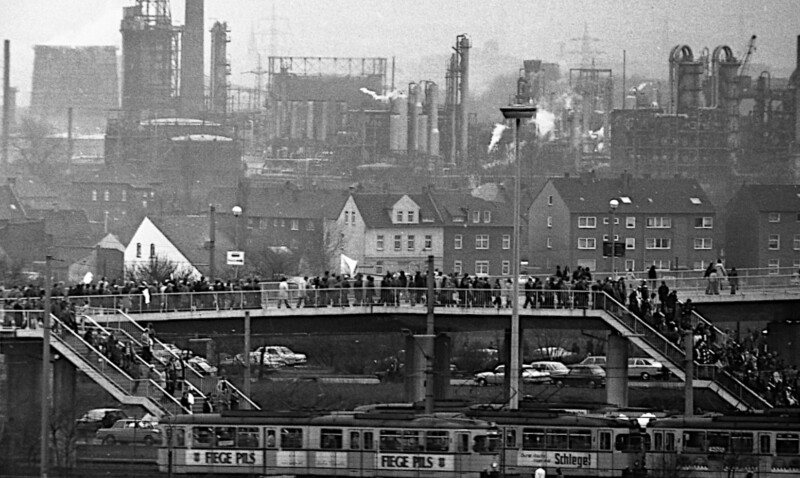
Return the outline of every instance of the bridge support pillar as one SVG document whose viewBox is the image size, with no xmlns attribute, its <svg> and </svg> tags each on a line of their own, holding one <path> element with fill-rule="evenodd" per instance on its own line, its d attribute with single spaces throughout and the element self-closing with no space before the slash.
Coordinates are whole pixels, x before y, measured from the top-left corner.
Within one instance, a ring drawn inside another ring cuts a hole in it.
<svg viewBox="0 0 800 478">
<path fill-rule="evenodd" d="M 511 360 L 511 329 L 509 328 L 504 330 L 504 344 L 500 358 L 503 364 L 506 364 L 506 371 L 509 371 Z M 503 384 L 504 388 L 504 399 L 507 405 L 511 399 L 511 388 L 509 379 L 510 374 L 506 373 Z M 519 360 L 520 368 L 523 363 L 522 347 L 521 346 L 519 351 L 520 355 Z M 520 345 L 523 341 L 524 331 L 520 325 Z M 519 390 L 522 394 L 524 384 L 523 383 L 520 375 Z M 522 396 L 520 396 L 518 400 L 522 401 Z"/>
<path fill-rule="evenodd" d="M 406 359 L 405 368 L 405 397 L 407 402 L 420 402 L 425 400 L 426 388 L 426 380 L 428 376 L 433 374 L 433 364 L 428 369 L 428 357 L 433 357 L 434 351 L 434 336 L 430 335 L 414 335 L 408 334 L 405 340 Z"/>
<path fill-rule="evenodd" d="M 621 407 L 628 407 L 628 340 L 617 333 L 611 332 L 608 337 L 607 361 L 606 372 L 606 401 L 611 404 Z"/>
<path fill-rule="evenodd" d="M 452 347 L 452 340 L 447 334 L 438 334 L 434 341 L 434 361 L 433 366 L 434 400 L 447 400 L 449 396 L 451 374 L 450 373 L 450 367 Z"/>
<path fill-rule="evenodd" d="M 7 391 L 5 407 L 7 421 L 4 427 L 4 437 L 8 446 L 2 453 L 7 457 L 18 457 L 32 450 L 37 450 L 40 441 L 41 380 L 42 366 L 42 346 L 41 341 L 10 341 L 3 344 L 2 350 L 6 372 L 4 379 L 0 385 Z"/>
</svg>

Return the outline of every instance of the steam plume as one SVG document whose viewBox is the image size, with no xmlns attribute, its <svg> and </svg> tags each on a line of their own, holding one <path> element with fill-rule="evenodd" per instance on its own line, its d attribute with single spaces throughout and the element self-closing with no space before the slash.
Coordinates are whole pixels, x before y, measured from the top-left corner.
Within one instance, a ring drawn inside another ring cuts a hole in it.
<svg viewBox="0 0 800 478">
<path fill-rule="evenodd" d="M 379 101 L 384 103 L 388 103 L 389 101 L 406 97 L 401 91 L 397 90 L 393 90 L 389 91 L 386 95 L 380 95 L 375 92 L 368 89 L 364 87 L 360 88 L 360 90 L 363 93 L 371 96 L 374 100 Z"/>
<path fill-rule="evenodd" d="M 487 149 L 487 152 L 491 153 L 493 151 L 497 149 L 497 144 L 501 138 L 503 133 L 508 127 L 502 124 L 498 123 L 494 127 L 492 134 L 492 137 Z"/>
</svg>

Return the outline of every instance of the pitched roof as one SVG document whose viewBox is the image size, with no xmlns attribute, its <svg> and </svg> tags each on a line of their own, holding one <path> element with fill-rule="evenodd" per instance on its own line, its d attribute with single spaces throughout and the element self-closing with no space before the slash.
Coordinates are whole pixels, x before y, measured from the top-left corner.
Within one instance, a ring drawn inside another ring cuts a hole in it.
<svg viewBox="0 0 800 478">
<path fill-rule="evenodd" d="M 341 191 L 306 189 L 298 189 L 294 187 L 280 186 L 269 188 L 252 188 L 249 192 L 246 214 L 253 217 L 268 217 L 306 219 L 331 219 L 337 216 L 348 196 Z"/>
<path fill-rule="evenodd" d="M 125 249 L 124 245 L 121 243 L 115 235 L 109 233 L 99 241 L 96 245 L 103 249 L 111 249 L 119 251 L 124 253 Z"/>
<path fill-rule="evenodd" d="M 25 216 L 24 210 L 18 199 L 10 186 L 7 184 L 5 185 L 0 185 L 0 220 L 7 220 L 24 218 Z"/>
<path fill-rule="evenodd" d="M 209 263 L 209 253 L 208 244 L 210 240 L 208 215 L 175 215 L 173 216 L 165 216 L 157 218 L 149 217 L 152 222 L 197 269 Z M 215 265 L 218 271 L 226 265 L 226 255 L 224 251 L 236 250 L 233 241 L 218 228 L 215 234 Z"/>
<path fill-rule="evenodd" d="M 402 224 L 403 227 L 429 227 L 433 225 L 442 225 L 442 219 L 427 194 L 407 194 L 359 193 L 352 196 L 361 215 L 366 225 L 371 228 L 398 227 L 392 221 L 390 214 L 392 208 L 403 196 L 407 196 L 420 207 L 420 222 L 416 224 Z"/>
<path fill-rule="evenodd" d="M 513 204 L 486 200 L 467 193 L 446 192 L 444 193 L 434 192 L 432 196 L 442 217 L 444 225 L 450 225 L 454 223 L 454 217 L 462 217 L 466 220 L 457 222 L 459 226 L 463 226 L 465 222 L 472 223 L 468 216 L 471 211 L 491 211 L 492 221 L 488 224 L 481 222 L 480 226 L 490 226 L 511 227 L 513 224 Z"/>
<path fill-rule="evenodd" d="M 800 185 L 743 185 L 740 193 L 748 195 L 757 210 L 764 212 L 796 212 L 800 213 Z"/>
<path fill-rule="evenodd" d="M 617 212 L 622 214 L 649 213 L 683 214 L 702 213 L 714 213 L 715 209 L 700 185 L 696 180 L 683 178 L 668 179 L 620 178 L 607 179 L 587 178 L 553 178 L 552 183 L 572 213 L 608 213 L 610 200 L 615 197 L 620 202 Z"/>
</svg>

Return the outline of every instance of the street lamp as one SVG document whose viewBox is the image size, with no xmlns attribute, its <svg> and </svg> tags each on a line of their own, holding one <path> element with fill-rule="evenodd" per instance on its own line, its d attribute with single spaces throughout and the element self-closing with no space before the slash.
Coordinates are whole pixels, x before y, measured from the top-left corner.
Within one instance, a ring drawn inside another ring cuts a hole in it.
<svg viewBox="0 0 800 478">
<path fill-rule="evenodd" d="M 534 105 L 516 104 L 499 108 L 505 119 L 515 119 L 515 178 L 514 182 L 513 235 L 512 280 L 512 306 L 510 355 L 509 372 L 506 376 L 509 386 L 509 408 L 515 410 L 519 408 L 520 386 L 520 342 L 519 303 L 520 233 L 520 178 L 521 174 L 519 150 L 519 130 L 522 119 L 531 119 L 535 116 L 537 109 Z"/>
<path fill-rule="evenodd" d="M 612 279 L 616 279 L 615 256 L 616 258 L 616 243 L 614 235 L 615 233 L 615 212 L 619 205 L 619 201 L 615 198 L 612 198 L 609 202 L 609 206 L 611 214 L 611 234 L 610 238 L 611 248 L 611 269 Z"/>
<path fill-rule="evenodd" d="M 239 250 L 239 243 L 238 239 L 239 231 L 239 223 L 238 219 L 242 213 L 242 208 L 238 205 L 232 207 L 232 213 L 235 218 L 235 239 L 234 243 L 237 250 Z"/>
</svg>

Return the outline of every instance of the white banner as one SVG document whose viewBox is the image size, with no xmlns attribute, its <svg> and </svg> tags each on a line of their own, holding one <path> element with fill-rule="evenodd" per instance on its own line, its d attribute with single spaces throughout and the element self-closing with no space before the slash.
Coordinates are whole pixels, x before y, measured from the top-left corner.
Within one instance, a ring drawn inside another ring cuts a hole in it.
<svg viewBox="0 0 800 478">
<path fill-rule="evenodd" d="M 261 452 L 257 450 L 219 450 L 209 449 L 207 450 L 197 450 L 189 451 L 185 454 L 187 465 L 232 466 L 263 466 L 263 456 Z"/>
<path fill-rule="evenodd" d="M 567 452 L 523 450 L 519 452 L 518 461 L 519 466 L 532 467 L 553 467 L 591 469 L 597 466 L 597 454 L 588 452 Z"/>
</svg>

